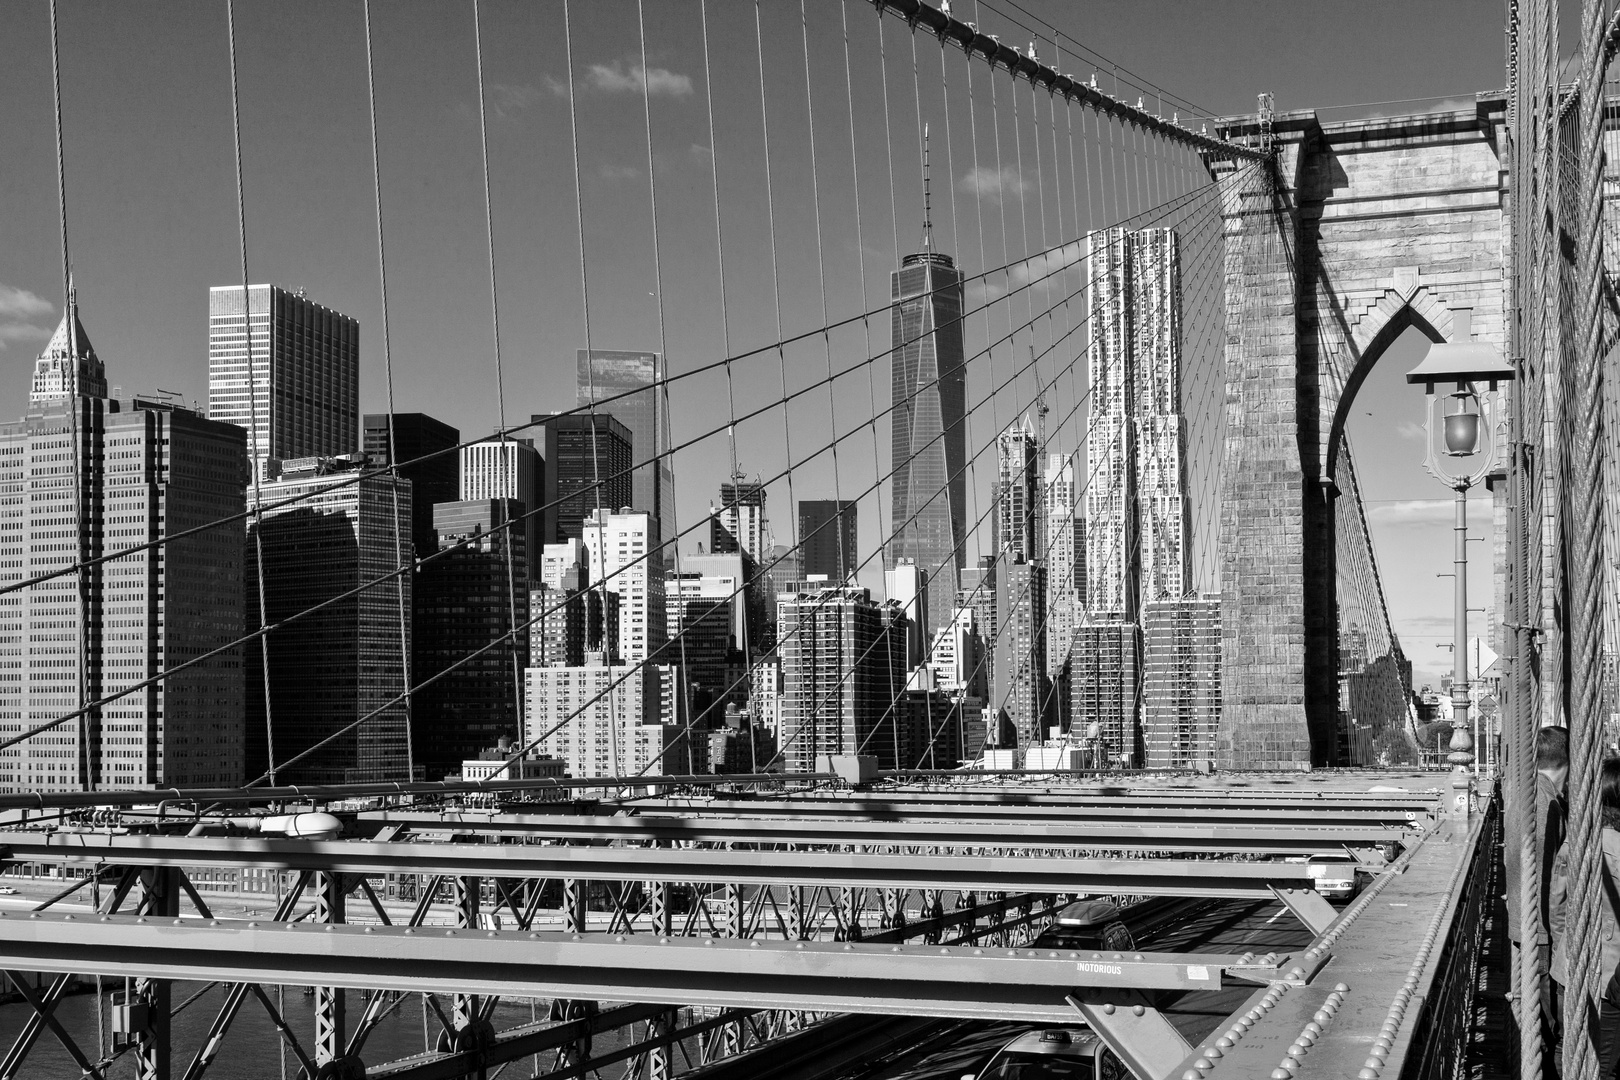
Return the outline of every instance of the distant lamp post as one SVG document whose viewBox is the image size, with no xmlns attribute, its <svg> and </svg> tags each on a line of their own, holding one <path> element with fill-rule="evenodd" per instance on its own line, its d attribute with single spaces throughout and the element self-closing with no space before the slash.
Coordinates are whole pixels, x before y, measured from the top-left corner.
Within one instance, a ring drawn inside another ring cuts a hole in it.
<svg viewBox="0 0 1620 1080">
<path fill-rule="evenodd" d="M 1493 346 L 1471 340 L 1469 311 L 1452 312 L 1457 341 L 1431 345 L 1422 362 L 1406 375 L 1408 383 L 1424 383 L 1429 400 L 1426 420 L 1427 448 L 1425 466 L 1434 477 L 1455 491 L 1454 560 L 1454 670 L 1451 690 L 1452 730 L 1448 759 L 1454 765 L 1454 813 L 1466 815 L 1468 807 L 1469 767 L 1474 760 L 1474 741 L 1470 733 L 1469 675 L 1467 657 L 1467 490 L 1501 469 L 1506 441 L 1499 429 L 1504 407 L 1499 385 L 1514 380 L 1516 371 Z M 1451 384 L 1456 388 L 1449 394 L 1435 394 L 1437 384 Z"/>
</svg>

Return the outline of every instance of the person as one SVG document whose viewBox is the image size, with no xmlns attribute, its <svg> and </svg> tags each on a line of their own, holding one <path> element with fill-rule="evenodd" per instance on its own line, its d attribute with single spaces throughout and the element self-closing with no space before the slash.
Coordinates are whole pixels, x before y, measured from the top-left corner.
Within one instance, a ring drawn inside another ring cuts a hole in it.
<svg viewBox="0 0 1620 1080">
<path fill-rule="evenodd" d="M 1610 1078 L 1620 1060 L 1620 985 L 1616 985 L 1616 972 L 1620 965 L 1620 758 L 1610 758 L 1603 763 L 1598 786 L 1602 823 L 1600 831 L 1601 851 L 1599 889 L 1600 917 L 1596 937 L 1599 950 L 1598 989 L 1601 1007 L 1591 1034 L 1597 1043 L 1598 1077 Z M 1562 986 L 1568 985 L 1567 926 L 1571 913 L 1568 894 L 1571 886 L 1568 840 L 1558 850 L 1550 880 L 1547 923 L 1552 941 L 1551 968 L 1554 979 Z"/>
<path fill-rule="evenodd" d="M 1540 901 L 1531 944 L 1537 955 L 1538 985 L 1533 989 L 1542 999 L 1543 1046 L 1556 1046 L 1560 1019 L 1559 996 L 1549 976 L 1551 945 L 1547 930 L 1552 864 L 1565 839 L 1567 824 L 1566 787 L 1569 768 L 1567 728 L 1546 726 L 1538 731 L 1535 742 L 1536 770 L 1535 827 L 1540 838 L 1539 854 L 1541 862 Z M 1514 969 L 1518 971 L 1520 949 L 1524 947 L 1524 928 L 1520 913 L 1520 841 L 1511 819 L 1504 831 L 1503 859 L 1508 925 Z"/>
</svg>

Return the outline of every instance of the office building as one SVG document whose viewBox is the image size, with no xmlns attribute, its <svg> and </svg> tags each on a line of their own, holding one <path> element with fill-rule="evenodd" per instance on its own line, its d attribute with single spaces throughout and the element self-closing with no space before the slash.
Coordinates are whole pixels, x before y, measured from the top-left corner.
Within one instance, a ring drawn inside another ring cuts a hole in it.
<svg viewBox="0 0 1620 1080">
<path fill-rule="evenodd" d="M 804 574 L 823 574 L 831 581 L 846 581 L 856 574 L 860 564 L 857 543 L 857 502 L 853 500 L 800 500 L 798 504 L 799 522 L 798 534 Z"/>
<path fill-rule="evenodd" d="M 998 567 L 996 608 L 1000 619 L 1000 633 L 994 644 L 992 704 L 1000 726 L 995 741 L 999 748 L 1025 748 L 1044 739 L 1047 728 L 1057 719 L 1046 667 L 1046 569 L 1039 563 L 1012 561 Z M 1009 747 L 1005 735 L 1010 732 L 1017 740 Z"/>
<path fill-rule="evenodd" d="M 896 767 L 902 769 L 945 770 L 957 768 L 961 758 L 963 741 L 968 723 L 978 724 L 981 702 L 938 685 L 931 667 L 915 670 L 901 702 L 897 703 L 896 746 Z"/>
<path fill-rule="evenodd" d="M 1046 555 L 1040 548 L 1039 526 L 1041 503 L 1038 469 L 1038 444 L 1033 423 L 1027 415 L 998 437 L 998 477 L 995 507 L 997 540 L 997 551 L 1010 560 L 1026 562 L 1044 561 Z"/>
<path fill-rule="evenodd" d="M 433 521 L 433 509 L 436 504 L 460 500 L 460 432 L 425 413 L 398 413 L 393 414 L 365 414 L 363 422 L 363 449 L 368 469 L 386 468 L 396 460 L 401 463 L 397 473 L 412 483 L 414 509 L 411 536 L 417 558 L 425 558 L 437 550 Z"/>
<path fill-rule="evenodd" d="M 611 413 L 534 414 L 531 421 L 542 426 L 545 468 L 542 495 L 542 534 L 547 544 L 579 539 L 585 517 L 594 509 L 620 510 L 633 505 L 632 478 L 632 432 Z"/>
<path fill-rule="evenodd" d="M 593 575 L 593 586 L 618 595 L 618 659 L 633 664 L 650 660 L 667 640 L 664 595 L 664 563 L 657 542 L 657 521 L 652 515 L 636 511 L 625 513 L 595 510 L 586 518 L 583 538 Z"/>
<path fill-rule="evenodd" d="M 937 688 L 950 693 L 959 693 L 982 699 L 988 684 L 982 657 L 984 644 L 978 631 L 975 608 L 968 607 L 956 609 L 950 623 L 940 629 L 934 637 L 928 662 Z"/>
<path fill-rule="evenodd" d="M 766 604 L 774 606 L 775 596 L 767 598 L 760 586 L 761 578 L 754 560 L 745 553 L 682 555 L 679 569 L 671 569 L 666 576 L 666 592 L 672 600 L 678 596 L 681 603 L 698 600 L 724 604 L 730 620 L 730 634 L 737 649 L 759 649 L 764 631 Z M 673 622 L 668 625 L 668 634 L 672 639 L 677 631 Z"/>
<path fill-rule="evenodd" d="M 544 544 L 541 550 L 541 565 L 536 576 L 537 581 L 552 588 L 584 588 L 590 581 L 588 555 L 582 539 L 573 538 L 561 542 Z"/>
<path fill-rule="evenodd" d="M 532 440 L 493 436 L 461 448 L 461 501 L 508 500 L 521 504 L 513 526 L 524 538 L 523 552 L 526 565 L 538 569 L 541 562 L 543 521 L 539 508 L 546 464 L 534 447 Z"/>
<path fill-rule="evenodd" d="M 529 626 L 530 666 L 580 666 L 592 657 L 605 662 L 617 662 L 618 622 L 618 594 L 598 588 L 579 588 L 569 583 L 559 587 L 535 583 L 530 589 Z"/>
<path fill-rule="evenodd" d="M 885 571 L 886 598 L 901 609 L 907 622 L 906 668 L 908 672 L 925 662 L 931 638 L 928 629 L 931 624 L 927 570 L 908 561 L 902 561 L 899 565 Z"/>
<path fill-rule="evenodd" d="M 657 385 L 661 376 L 661 359 L 657 353 L 596 350 L 579 350 L 576 357 L 577 375 L 577 406 L 595 406 L 595 413 L 606 413 L 618 419 L 631 432 L 633 466 L 630 505 L 634 510 L 652 515 L 661 529 L 659 537 L 668 532 L 673 536 L 674 498 L 672 465 L 669 455 L 669 422 L 664 401 Z M 623 504 L 609 507 L 622 510 Z"/>
<path fill-rule="evenodd" d="M 507 525 L 520 513 L 521 503 L 504 498 L 441 503 L 432 508 L 439 555 L 416 575 L 413 683 L 424 684 L 413 696 L 411 722 L 415 760 L 432 780 L 441 778 L 479 750 L 520 732 L 522 672 L 530 663 L 530 633 L 523 628 L 530 611 L 528 569 L 521 543 L 514 543 Z"/>
<path fill-rule="evenodd" d="M 766 515 L 766 491 L 762 483 L 733 482 L 720 485 L 720 504 L 710 506 L 710 550 L 715 553 L 745 552 L 757 560 L 766 549 L 769 531 Z"/>
<path fill-rule="evenodd" d="M 923 251 L 905 256 L 899 269 L 891 275 L 891 386 L 893 409 L 891 413 L 892 527 L 896 532 L 885 557 L 890 569 L 906 558 L 927 569 L 930 575 L 930 609 L 939 613 L 954 610 L 959 572 L 965 565 L 967 462 L 965 431 L 965 366 L 962 335 L 963 275 L 948 255 L 934 251 L 930 232 L 925 225 Z"/>
<path fill-rule="evenodd" d="M 1144 664 L 1142 715 L 1142 737 L 1146 767 L 1183 770 L 1207 767 L 1214 762 L 1216 737 L 1221 715 L 1221 604 L 1218 594 L 1167 600 L 1147 600 L 1143 606 Z"/>
<path fill-rule="evenodd" d="M 1138 592 L 1139 530 L 1136 503 L 1134 375 L 1131 360 L 1133 298 L 1129 230 L 1116 228 L 1087 234 L 1087 315 L 1090 331 L 1087 360 L 1092 417 L 1087 439 L 1086 534 L 1087 609 L 1121 619 L 1135 619 Z"/>
<path fill-rule="evenodd" d="M 1084 587 L 1084 519 L 1078 514 L 1077 454 L 1049 454 L 1042 483 L 1041 547 L 1047 566 L 1047 672 L 1054 686 L 1054 699 L 1059 709 L 1058 726 L 1067 729 L 1070 717 L 1070 660 L 1075 632 L 1082 618 Z"/>
<path fill-rule="evenodd" d="M 691 755 L 677 725 L 660 723 L 665 677 L 657 665 L 626 666 L 592 663 L 581 666 L 531 667 L 527 671 L 524 744 L 536 743 L 537 752 L 563 761 L 569 775 L 576 779 L 687 773 Z"/>
<path fill-rule="evenodd" d="M 277 477 L 261 485 L 262 518 L 249 518 L 244 578 L 249 630 L 259 628 L 257 546 L 262 546 L 266 620 L 273 625 L 321 604 L 327 605 L 267 634 L 275 758 L 279 762 L 331 738 L 320 750 L 277 775 L 283 783 L 342 783 L 408 779 L 407 657 L 411 655 L 412 574 L 395 574 L 396 537 L 411 528 L 413 501 L 409 480 L 380 474 L 356 478 L 364 469 L 364 457 L 357 452 L 339 458 L 285 459 Z M 248 772 L 254 777 L 267 770 L 271 760 L 266 738 L 265 691 L 261 665 L 251 655 L 246 666 Z"/>
<path fill-rule="evenodd" d="M 994 645 L 999 638 L 997 612 L 997 559 L 993 556 L 979 556 L 975 566 L 962 570 L 961 584 L 953 611 L 965 608 L 973 610 L 973 621 L 981 643 L 979 667 L 983 687 L 987 689 L 993 685 L 994 667 Z"/>
<path fill-rule="evenodd" d="M 1142 635 L 1138 624 L 1117 620 L 1088 621 L 1078 628 L 1071 660 L 1072 730 L 1087 731 L 1091 723 L 1097 723 L 1106 761 L 1115 767 L 1134 767 L 1142 760 L 1139 722 L 1140 676 L 1142 665 Z"/>
<path fill-rule="evenodd" d="M 746 663 L 733 635 L 732 605 L 724 599 L 685 599 L 673 589 L 666 594 L 666 617 L 670 638 L 655 658 L 657 662 L 684 671 L 686 690 L 691 694 L 693 721 L 698 728 L 708 729 L 718 723 L 728 702 L 738 705 L 746 704 L 748 688 Z"/>
<path fill-rule="evenodd" d="M 359 450 L 359 333 L 357 320 L 317 304 L 298 291 L 267 284 L 249 286 L 245 296 L 241 285 L 211 287 L 209 301 L 209 418 L 235 424 L 249 432 L 249 454 L 262 479 L 269 475 L 271 463 L 286 459 L 350 454 Z"/>
<path fill-rule="evenodd" d="M 814 772 L 818 755 L 868 754 L 877 757 L 880 769 L 896 767 L 896 704 L 902 701 L 906 685 L 906 622 L 897 605 L 873 603 L 868 589 L 856 585 L 807 584 L 799 591 L 778 595 L 779 650 L 783 684 L 780 747 L 789 772 Z"/>
<path fill-rule="evenodd" d="M 6 585 L 241 514 L 247 473 L 245 436 L 240 430 L 161 400 L 106 400 L 102 367 L 78 317 L 76 294 L 71 294 L 68 312 L 36 363 L 27 416 L 0 426 L 0 583 Z M 181 537 L 0 598 L 0 736 L 9 738 L 232 642 L 243 634 L 241 533 L 239 524 Z M 48 733 L 0 750 L 0 793 L 55 792 L 165 786 L 228 786 L 243 783 L 243 650 L 237 646 L 109 703 Z"/>
</svg>

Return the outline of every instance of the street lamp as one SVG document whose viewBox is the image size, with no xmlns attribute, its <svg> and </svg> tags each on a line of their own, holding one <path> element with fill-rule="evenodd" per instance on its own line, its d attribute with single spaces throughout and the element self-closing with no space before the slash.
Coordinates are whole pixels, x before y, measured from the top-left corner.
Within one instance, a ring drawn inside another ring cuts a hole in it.
<svg viewBox="0 0 1620 1080">
<path fill-rule="evenodd" d="M 1454 671 L 1451 691 L 1453 731 L 1448 759 L 1453 765 L 1454 813 L 1466 815 L 1468 807 L 1469 766 L 1474 760 L 1474 741 L 1470 734 L 1469 674 L 1467 664 L 1467 490 L 1501 468 L 1506 442 L 1498 428 L 1503 405 L 1499 384 L 1514 380 L 1514 369 L 1496 348 L 1471 340 L 1469 311 L 1454 311 L 1457 342 L 1431 345 L 1422 362 L 1406 375 L 1408 383 L 1425 383 L 1428 405 L 1425 428 L 1427 436 L 1426 469 L 1455 492 L 1454 559 Z M 1436 395 L 1436 384 L 1452 384 L 1455 390 L 1448 394 Z"/>
</svg>

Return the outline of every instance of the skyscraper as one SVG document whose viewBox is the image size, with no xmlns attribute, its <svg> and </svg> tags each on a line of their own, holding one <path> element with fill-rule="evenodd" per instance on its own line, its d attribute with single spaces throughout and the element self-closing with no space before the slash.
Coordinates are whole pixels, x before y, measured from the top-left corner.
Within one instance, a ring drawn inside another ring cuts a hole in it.
<svg viewBox="0 0 1620 1080">
<path fill-rule="evenodd" d="M 860 563 L 857 546 L 857 502 L 853 500 L 801 500 L 798 505 L 799 521 L 798 535 L 801 549 L 803 574 L 825 574 L 831 582 L 843 581 L 855 574 Z"/>
<path fill-rule="evenodd" d="M 1190 516 L 1186 494 L 1186 432 L 1181 403 L 1181 290 L 1178 240 L 1174 229 L 1136 230 L 1131 240 L 1132 336 L 1131 357 L 1135 381 L 1137 498 L 1140 523 L 1140 596 L 1143 601 L 1180 598 L 1192 590 Z"/>
<path fill-rule="evenodd" d="M 1014 561 L 1044 561 L 1045 553 L 1039 547 L 1038 523 L 1041 505 L 1038 475 L 1038 445 L 1033 424 L 1027 414 L 999 437 L 998 474 L 996 505 L 998 553 Z"/>
<path fill-rule="evenodd" d="M 669 432 L 664 403 L 656 387 L 660 376 L 661 358 L 657 353 L 596 350 L 577 350 L 577 404 L 582 407 L 597 403 L 595 412 L 609 414 L 620 420 L 631 433 L 633 466 L 631 508 L 654 516 L 660 524 L 661 534 L 671 533 L 674 520 L 673 472 L 669 456 Z"/>
<path fill-rule="evenodd" d="M 1088 234 L 1089 260 L 1088 320 L 1091 328 L 1088 361 L 1094 415 L 1087 448 L 1092 477 L 1086 491 L 1088 608 L 1133 621 L 1143 600 L 1180 597 L 1190 589 L 1190 520 L 1185 493 L 1185 432 L 1180 399 L 1181 311 L 1179 252 L 1176 233 L 1170 229 L 1127 230 L 1118 228 Z"/>
<path fill-rule="evenodd" d="M 386 468 L 395 458 L 402 463 L 398 474 L 412 483 L 413 501 L 412 541 L 418 558 L 425 558 L 437 550 L 433 521 L 433 508 L 437 503 L 457 501 L 460 497 L 459 444 L 461 435 L 457 429 L 423 413 L 397 413 L 391 414 L 365 414 L 363 424 L 363 448 L 369 469 Z"/>
<path fill-rule="evenodd" d="M 389 575 L 396 567 L 395 531 L 408 535 L 413 517 L 410 481 L 381 474 L 356 479 L 365 459 L 357 453 L 342 457 L 287 460 L 279 477 L 261 485 L 262 519 L 250 519 L 245 574 L 249 629 L 259 628 L 257 542 L 262 541 L 266 618 L 272 625 L 329 600 L 326 606 L 268 635 L 270 700 L 277 763 L 335 736 L 318 752 L 277 775 L 280 782 L 338 783 L 408 778 L 407 713 L 403 698 L 406 660 L 411 650 L 408 622 L 402 627 L 401 611 L 412 611 L 412 575 Z M 248 663 L 247 736 L 249 773 L 256 777 L 268 767 L 264 679 L 256 656 Z"/>
<path fill-rule="evenodd" d="M 1042 483 L 1043 512 L 1041 548 L 1048 567 L 1047 670 L 1057 687 L 1056 699 L 1065 718 L 1070 712 L 1062 686 L 1067 681 L 1074 634 L 1080 620 L 1084 590 L 1084 523 L 1078 514 L 1076 478 L 1077 454 L 1049 454 Z"/>
<path fill-rule="evenodd" d="M 539 511 L 546 464 L 529 439 L 493 436 L 461 448 L 461 501 L 512 500 L 522 505 L 517 515 L 523 520 L 516 528 L 524 538 L 524 564 L 538 574 L 543 545 L 543 516 Z"/>
<path fill-rule="evenodd" d="M 965 371 L 962 326 L 964 276 L 949 256 L 935 251 L 925 222 L 923 251 L 905 256 L 899 269 L 891 275 L 891 383 L 892 521 L 895 535 L 885 558 L 889 569 L 910 558 L 930 575 L 930 611 L 945 617 L 954 609 L 959 571 L 965 564 L 966 508 Z"/>
<path fill-rule="evenodd" d="M 1056 719 L 1047 673 L 1046 568 L 1039 562 L 1003 561 L 998 568 L 996 608 L 1000 622 L 999 635 L 994 644 L 992 706 L 1000 719 L 1015 731 L 1019 749 L 1044 741 L 1047 729 Z"/>
<path fill-rule="evenodd" d="M 1142 723 L 1145 763 L 1148 768 L 1191 769 L 1215 761 L 1215 742 L 1221 714 L 1221 603 L 1218 595 L 1208 595 L 1144 602 L 1145 668 Z"/>
<path fill-rule="evenodd" d="M 521 541 L 515 543 L 504 525 L 518 515 L 521 504 L 508 498 L 442 502 L 432 508 L 439 557 L 421 568 L 413 585 L 417 615 L 412 682 L 424 685 L 413 696 L 411 720 L 415 761 L 426 769 L 426 779 L 438 780 L 504 736 L 518 736 L 522 725 L 521 696 L 523 670 L 529 666 L 529 632 L 517 629 L 529 618 L 529 576 Z M 506 574 L 510 554 L 512 575 Z"/>
<path fill-rule="evenodd" d="M 36 362 L 27 416 L 0 426 L 0 585 L 149 543 L 241 513 L 246 469 L 243 432 L 162 400 L 106 400 L 103 366 L 79 321 L 76 294 L 70 293 L 68 312 Z M 100 563 L 0 598 L 0 666 L 11 673 L 0 681 L 0 735 L 10 737 L 157 675 L 177 663 L 229 645 L 242 634 L 241 526 L 206 530 Z M 236 646 L 33 738 L 0 751 L 0 792 L 23 792 L 240 784 L 243 778 L 242 651 Z"/>
<path fill-rule="evenodd" d="M 530 422 L 542 425 L 544 433 L 543 539 L 548 544 L 580 539 L 584 518 L 594 509 L 621 510 L 632 505 L 632 432 L 613 415 L 581 413 L 533 415 Z"/>
<path fill-rule="evenodd" d="M 1128 767 L 1140 763 L 1140 692 L 1139 677 L 1142 667 L 1142 639 L 1140 626 L 1135 622 L 1105 619 L 1083 623 L 1077 630 L 1071 660 L 1072 726 L 1081 730 L 1097 722 L 1109 762 Z"/>
<path fill-rule="evenodd" d="M 266 284 L 249 286 L 246 297 L 241 286 L 217 286 L 210 289 L 209 361 L 210 365 L 209 418 L 232 423 L 249 431 L 249 456 L 264 478 L 267 462 L 282 459 L 349 454 L 359 450 L 359 334 L 357 321 L 280 287 Z"/>
</svg>

